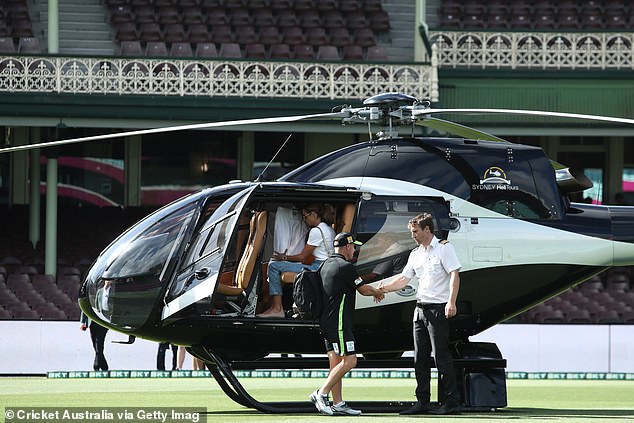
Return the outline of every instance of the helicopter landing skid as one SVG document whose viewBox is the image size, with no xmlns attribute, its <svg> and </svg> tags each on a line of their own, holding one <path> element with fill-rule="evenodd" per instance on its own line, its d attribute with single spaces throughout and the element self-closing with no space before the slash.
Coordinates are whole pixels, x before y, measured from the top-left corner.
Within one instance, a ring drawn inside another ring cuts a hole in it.
<svg viewBox="0 0 634 423">
<path fill-rule="evenodd" d="M 232 371 L 230 365 L 217 354 L 205 348 L 205 350 L 212 362 L 207 363 L 211 374 L 227 396 L 237 403 L 246 407 L 255 409 L 265 413 L 307 413 L 316 411 L 315 406 L 310 402 L 294 401 L 296 402 L 261 402 L 252 397 L 246 390 Z M 412 406 L 415 403 L 411 401 L 348 401 L 348 405 L 354 408 L 360 409 L 366 412 L 398 412 Z"/>
</svg>

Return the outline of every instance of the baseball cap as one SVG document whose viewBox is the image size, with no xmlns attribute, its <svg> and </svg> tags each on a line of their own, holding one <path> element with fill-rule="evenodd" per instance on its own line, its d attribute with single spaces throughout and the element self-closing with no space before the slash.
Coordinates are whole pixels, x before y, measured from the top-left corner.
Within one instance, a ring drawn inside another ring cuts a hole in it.
<svg viewBox="0 0 634 423">
<path fill-rule="evenodd" d="M 352 234 L 348 232 L 344 232 L 336 235 L 333 242 L 334 247 L 342 247 L 348 244 L 353 244 L 358 246 L 363 245 L 362 242 L 355 240 Z"/>
</svg>

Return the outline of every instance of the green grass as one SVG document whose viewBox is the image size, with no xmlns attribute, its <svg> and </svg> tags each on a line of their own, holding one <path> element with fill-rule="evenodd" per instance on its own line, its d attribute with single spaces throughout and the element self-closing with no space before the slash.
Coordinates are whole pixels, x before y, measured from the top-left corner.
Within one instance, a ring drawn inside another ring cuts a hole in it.
<svg viewBox="0 0 634 423">
<path fill-rule="evenodd" d="M 229 399 L 212 379 L 57 379 L 35 378 L 1 378 L 0 383 L 0 407 L 26 407 L 30 408 L 49 407 L 205 407 L 208 411 L 208 422 L 241 422 L 258 423 L 323 421 L 329 418 L 318 414 L 288 415 L 268 415 L 240 406 Z M 482 422 L 511 420 L 515 421 L 599 422 L 634 421 L 634 381 L 578 380 L 507 380 L 508 406 L 495 412 L 466 413 L 456 416 L 433 417 L 444 422 L 472 420 Z M 349 400 L 413 400 L 414 381 L 409 379 L 371 379 L 347 378 L 344 382 L 344 397 Z M 261 401 L 306 401 L 309 393 L 321 383 L 321 379 L 253 379 L 242 379 L 245 387 L 253 397 Z M 365 414 L 360 417 L 336 417 L 340 419 L 378 423 L 398 421 L 412 421 L 421 417 L 400 417 L 395 414 Z M 0 420 L 4 422 L 4 412 Z"/>
</svg>

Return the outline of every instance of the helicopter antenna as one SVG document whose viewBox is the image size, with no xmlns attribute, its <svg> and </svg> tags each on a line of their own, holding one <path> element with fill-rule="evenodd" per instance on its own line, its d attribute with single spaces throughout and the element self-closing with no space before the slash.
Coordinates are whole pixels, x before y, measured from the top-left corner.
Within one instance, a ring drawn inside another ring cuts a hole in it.
<svg viewBox="0 0 634 423">
<path fill-rule="evenodd" d="M 260 179 L 269 167 L 273 161 L 291 138 L 293 134 L 291 133 L 270 160 L 262 171 L 254 181 L 255 182 L 259 182 Z"/>
</svg>

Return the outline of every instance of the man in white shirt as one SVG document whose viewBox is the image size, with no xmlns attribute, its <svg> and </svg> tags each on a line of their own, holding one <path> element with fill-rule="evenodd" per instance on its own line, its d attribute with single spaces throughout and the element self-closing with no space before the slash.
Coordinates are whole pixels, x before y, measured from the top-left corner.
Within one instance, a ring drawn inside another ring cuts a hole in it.
<svg viewBox="0 0 634 423">
<path fill-rule="evenodd" d="M 459 272 L 461 265 L 452 245 L 435 237 L 433 216 L 428 213 L 422 213 L 410 220 L 408 226 L 412 237 L 418 245 L 411 253 L 400 276 L 387 285 L 380 284 L 380 289 L 385 292 L 397 291 L 406 286 L 410 279 L 416 276 L 419 282 L 417 294 L 417 304 L 414 314 L 413 330 L 415 354 L 415 371 L 417 382 L 416 394 L 417 400 L 414 406 L 400 413 L 405 415 L 422 414 L 454 414 L 460 412 L 460 396 L 457 386 L 452 356 L 449 347 L 449 319 L 457 314 L 456 303 L 460 283 Z M 436 409 L 430 408 L 430 381 L 431 377 L 430 360 L 432 350 L 439 375 L 439 386 L 445 395 L 446 401 Z"/>
</svg>

